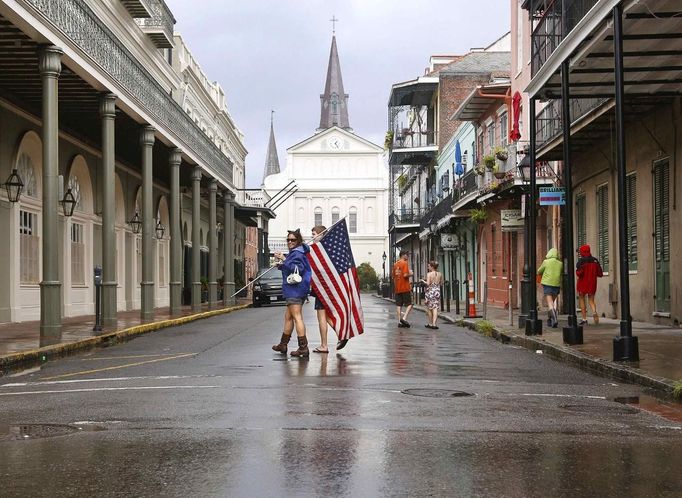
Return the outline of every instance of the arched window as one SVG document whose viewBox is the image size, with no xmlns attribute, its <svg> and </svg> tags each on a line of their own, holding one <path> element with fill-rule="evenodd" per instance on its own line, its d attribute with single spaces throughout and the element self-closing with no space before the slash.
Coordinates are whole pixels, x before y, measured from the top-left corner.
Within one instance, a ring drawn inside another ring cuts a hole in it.
<svg viewBox="0 0 682 498">
<path fill-rule="evenodd" d="M 28 154 L 22 153 L 17 162 L 17 171 L 24 184 L 23 194 L 32 197 L 37 197 L 38 195 L 35 173 L 33 164 Z"/>
<path fill-rule="evenodd" d="M 314 210 L 314 226 L 321 225 L 323 224 L 322 217 L 322 208 L 317 206 Z"/>
<path fill-rule="evenodd" d="M 354 207 L 350 207 L 349 212 L 349 216 L 348 227 L 349 233 L 357 233 L 357 208 L 353 206 Z"/>
<path fill-rule="evenodd" d="M 332 225 L 340 220 L 340 211 L 338 207 L 334 206 L 332 209 L 332 213 L 331 222 Z"/>
</svg>

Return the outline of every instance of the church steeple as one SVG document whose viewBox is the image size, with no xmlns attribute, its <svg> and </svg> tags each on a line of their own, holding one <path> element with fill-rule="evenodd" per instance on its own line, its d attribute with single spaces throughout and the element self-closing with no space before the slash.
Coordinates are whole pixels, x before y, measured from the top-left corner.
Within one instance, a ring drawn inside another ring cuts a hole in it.
<svg viewBox="0 0 682 498">
<path fill-rule="evenodd" d="M 271 111 L 271 124 L 269 142 L 266 157 L 263 178 L 263 184 L 266 177 L 271 175 L 280 173 L 280 168 L 274 133 L 274 126 L 273 121 L 274 111 Z"/>
<path fill-rule="evenodd" d="M 329 128 L 333 126 L 337 126 L 352 132 L 349 124 L 348 113 L 348 95 L 344 91 L 340 65 L 336 42 L 336 38 L 333 34 L 326 80 L 324 94 L 320 95 L 321 103 L 321 110 L 320 125 L 317 131 L 321 131 Z"/>
</svg>

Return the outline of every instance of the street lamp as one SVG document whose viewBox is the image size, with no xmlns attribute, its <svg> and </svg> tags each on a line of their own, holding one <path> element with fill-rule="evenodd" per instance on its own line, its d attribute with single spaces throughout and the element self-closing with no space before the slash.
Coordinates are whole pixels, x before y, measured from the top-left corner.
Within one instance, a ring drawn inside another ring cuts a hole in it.
<svg viewBox="0 0 682 498">
<path fill-rule="evenodd" d="M 528 318 L 529 304 L 529 285 L 530 281 L 529 254 L 531 250 L 529 242 L 529 195 L 522 188 L 522 200 L 525 209 L 524 218 L 524 262 L 521 283 L 521 311 L 518 317 L 518 328 L 523 330 L 526 326 L 526 322 Z M 518 166 L 519 172 L 524 185 L 530 181 L 530 161 L 527 154 L 520 162 Z"/>
<path fill-rule="evenodd" d="M 385 280 L 386 276 L 386 262 L 387 256 L 385 250 L 382 255 L 382 264 L 383 276 L 383 280 Z"/>
<path fill-rule="evenodd" d="M 165 232 L 165 228 L 164 226 L 159 219 L 155 228 L 155 230 L 156 238 L 159 240 L 163 238 Z"/>
<path fill-rule="evenodd" d="M 128 222 L 134 234 L 139 234 L 141 230 L 142 226 L 142 222 L 139 215 L 137 211 L 134 214 L 133 218 Z"/>
<path fill-rule="evenodd" d="M 21 193 L 23 190 L 24 184 L 19 175 L 15 167 L 10 175 L 4 185 L 7 191 L 8 200 L 13 203 L 15 203 L 19 201 Z"/>
<path fill-rule="evenodd" d="M 75 197 L 72 192 L 72 188 L 68 188 L 63 198 L 60 202 L 62 205 L 64 216 L 68 217 L 72 216 L 76 205 L 77 201 Z"/>
</svg>

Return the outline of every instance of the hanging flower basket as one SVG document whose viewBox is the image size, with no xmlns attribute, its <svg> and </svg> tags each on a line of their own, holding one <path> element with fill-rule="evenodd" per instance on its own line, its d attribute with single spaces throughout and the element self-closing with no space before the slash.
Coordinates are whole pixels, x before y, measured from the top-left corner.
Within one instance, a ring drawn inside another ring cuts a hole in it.
<svg viewBox="0 0 682 498">
<path fill-rule="evenodd" d="M 485 208 L 474 208 L 470 210 L 470 221 L 481 224 L 485 222 L 487 217 L 487 212 Z"/>
<path fill-rule="evenodd" d="M 506 161 L 508 158 L 508 150 L 505 148 L 501 147 L 497 147 L 494 152 L 496 158 L 501 161 Z"/>
<path fill-rule="evenodd" d="M 482 161 L 488 169 L 492 170 L 495 166 L 496 162 L 495 156 L 493 155 L 487 155 L 483 156 Z"/>
<path fill-rule="evenodd" d="M 505 171 L 502 171 L 498 169 L 494 170 L 493 174 L 495 178 L 500 180 L 505 178 L 507 174 Z"/>
<path fill-rule="evenodd" d="M 474 168 L 475 175 L 476 174 L 482 177 L 485 173 L 485 169 L 483 165 L 479 165 Z"/>
</svg>

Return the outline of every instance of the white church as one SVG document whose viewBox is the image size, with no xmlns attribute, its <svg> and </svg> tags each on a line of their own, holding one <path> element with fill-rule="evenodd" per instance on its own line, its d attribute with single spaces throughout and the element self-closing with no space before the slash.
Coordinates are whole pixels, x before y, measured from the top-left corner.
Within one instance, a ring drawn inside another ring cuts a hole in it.
<svg viewBox="0 0 682 498">
<path fill-rule="evenodd" d="M 305 240 L 310 238 L 311 228 L 316 225 L 329 226 L 345 216 L 356 265 L 367 262 L 382 276 L 382 254 L 388 254 L 388 171 L 382 148 L 353 133 L 348 119 L 348 95 L 344 91 L 335 35 L 332 42 L 324 94 L 320 96 L 321 100 L 320 124 L 314 135 L 288 148 L 286 168 L 280 172 L 272 125 L 263 181 L 263 189 L 272 197 L 293 181 L 298 189 L 275 210 L 276 218 L 269 222 L 268 233 L 270 252 L 286 251 L 285 238 L 288 230 L 300 228 Z"/>
</svg>

